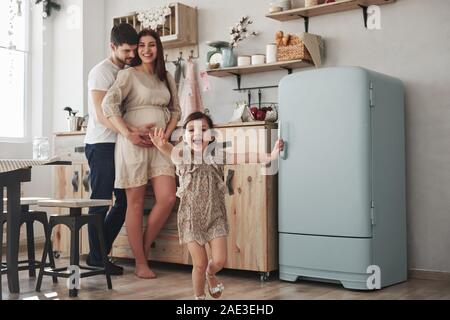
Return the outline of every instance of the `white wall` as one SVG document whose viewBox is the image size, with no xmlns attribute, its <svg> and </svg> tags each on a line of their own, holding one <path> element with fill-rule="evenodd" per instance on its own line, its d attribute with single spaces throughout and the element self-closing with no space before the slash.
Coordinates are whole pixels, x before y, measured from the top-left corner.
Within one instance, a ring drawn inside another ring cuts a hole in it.
<svg viewBox="0 0 450 320">
<path fill-rule="evenodd" d="M 327 47 L 327 59 L 324 66 L 358 65 L 400 78 L 406 84 L 407 188 L 409 261 L 410 268 L 443 271 L 450 271 L 450 211 L 450 171 L 448 167 L 450 160 L 450 149 L 448 143 L 450 132 L 450 92 L 447 87 L 450 82 L 450 22 L 450 0 L 398 0 L 393 4 L 381 6 L 382 30 L 370 31 L 364 28 L 361 10 L 310 18 L 310 32 L 321 35 L 325 38 Z M 246 54 L 264 52 L 265 45 L 273 40 L 275 31 L 302 32 L 303 20 L 282 23 L 264 17 L 270 1 L 250 0 L 246 1 L 234 0 L 183 0 L 185 4 L 198 7 L 200 55 L 199 65 L 201 70 L 205 70 L 207 46 L 205 40 L 228 40 L 228 30 L 242 15 L 249 14 L 254 20 L 253 28 L 262 32 L 259 36 L 242 43 L 237 51 Z M 234 78 L 216 78 L 210 77 L 211 91 L 203 94 L 205 105 L 212 110 L 216 121 L 226 121 L 231 116 L 233 103 L 238 100 L 246 99 L 246 94 L 232 91 L 236 84 Z M 149 8 L 167 3 L 160 0 L 107 0 L 105 4 L 106 31 L 111 28 L 113 17 L 120 16 L 132 11 Z M 285 73 L 280 71 L 242 77 L 244 86 L 276 84 Z M 271 89 L 264 92 L 264 100 L 277 100 L 276 90 Z M 298 5 L 304 1 L 293 1 Z"/>
<path fill-rule="evenodd" d="M 88 114 L 87 100 L 87 83 L 89 71 L 98 63 L 102 60 L 106 58 L 105 43 L 105 30 L 106 26 L 105 19 L 105 0 L 90 0 L 88 1 L 84 1 L 83 10 L 83 84 L 85 89 L 84 100 L 84 113 Z"/>
<path fill-rule="evenodd" d="M 67 131 L 66 117 L 67 113 L 63 111 L 64 107 L 69 106 L 73 109 L 79 111 L 78 115 L 82 115 L 84 107 L 84 81 L 83 74 L 84 70 L 83 65 L 83 0 L 62 0 L 57 2 L 62 6 L 61 12 L 52 12 L 53 48 L 52 62 L 51 66 L 53 70 L 53 84 L 52 88 L 53 98 L 53 132 L 60 132 Z"/>
</svg>

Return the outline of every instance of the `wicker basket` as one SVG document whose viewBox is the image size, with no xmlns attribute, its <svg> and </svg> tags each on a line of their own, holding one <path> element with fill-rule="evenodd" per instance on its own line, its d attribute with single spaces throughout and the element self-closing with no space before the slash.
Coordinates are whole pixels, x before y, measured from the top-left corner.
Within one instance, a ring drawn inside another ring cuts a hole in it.
<svg viewBox="0 0 450 320">
<path fill-rule="evenodd" d="M 312 57 L 304 44 L 298 36 L 292 35 L 290 37 L 289 44 L 286 46 L 280 45 L 277 49 L 277 60 L 280 61 L 299 60 L 299 59 L 308 61 L 312 61 Z"/>
<path fill-rule="evenodd" d="M 315 6 L 319 4 L 319 1 L 317 0 L 305 0 L 305 5 L 306 9 L 308 7 Z"/>
</svg>

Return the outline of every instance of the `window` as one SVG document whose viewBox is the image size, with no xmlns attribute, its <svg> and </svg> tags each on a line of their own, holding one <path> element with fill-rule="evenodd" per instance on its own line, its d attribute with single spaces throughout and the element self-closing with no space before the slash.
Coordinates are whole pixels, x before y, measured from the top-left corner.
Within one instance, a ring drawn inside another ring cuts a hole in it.
<svg viewBox="0 0 450 320">
<path fill-rule="evenodd" d="M 27 63 L 28 57 L 28 22 L 30 16 L 29 11 L 29 1 L 25 0 L 2 0 L 0 3 L 0 84 L 2 100 L 0 102 L 0 138 L 22 139 L 26 137 L 26 122 L 25 118 L 26 104 L 26 96 L 28 77 Z"/>
</svg>

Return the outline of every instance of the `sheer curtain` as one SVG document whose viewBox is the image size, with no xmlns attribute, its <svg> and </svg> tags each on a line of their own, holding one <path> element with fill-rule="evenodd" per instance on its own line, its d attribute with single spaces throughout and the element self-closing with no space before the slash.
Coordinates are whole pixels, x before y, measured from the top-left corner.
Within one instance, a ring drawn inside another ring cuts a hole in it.
<svg viewBox="0 0 450 320">
<path fill-rule="evenodd" d="M 25 122 L 27 76 L 28 44 L 28 29 L 30 13 L 29 0 L 0 0 L 0 88 L 1 92 L 0 111 L 0 138 L 25 138 Z"/>
</svg>

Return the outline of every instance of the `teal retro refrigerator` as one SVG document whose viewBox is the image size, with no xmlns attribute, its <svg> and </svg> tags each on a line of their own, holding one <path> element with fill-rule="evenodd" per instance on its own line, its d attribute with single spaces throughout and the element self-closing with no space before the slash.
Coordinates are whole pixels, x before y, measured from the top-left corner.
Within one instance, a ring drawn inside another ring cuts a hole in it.
<svg viewBox="0 0 450 320">
<path fill-rule="evenodd" d="M 319 69 L 291 74 L 281 79 L 279 91 L 279 116 L 280 136 L 286 141 L 286 148 L 281 155 L 279 173 L 279 270 L 281 280 L 292 281 L 305 279 L 339 283 L 346 288 L 363 290 L 376 289 L 407 280 L 405 177 L 404 88 L 402 82 L 397 79 L 358 67 L 336 67 Z"/>
</svg>

